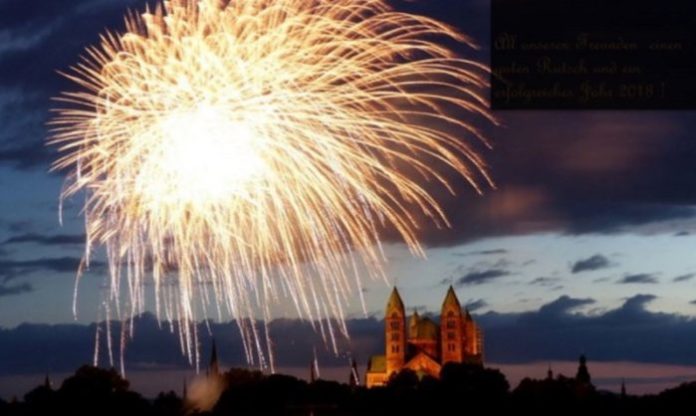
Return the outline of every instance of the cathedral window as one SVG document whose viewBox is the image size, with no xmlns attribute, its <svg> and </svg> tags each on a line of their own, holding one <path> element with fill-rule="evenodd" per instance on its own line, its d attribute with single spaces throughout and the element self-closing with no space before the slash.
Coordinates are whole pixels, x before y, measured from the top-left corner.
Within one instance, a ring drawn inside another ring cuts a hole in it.
<svg viewBox="0 0 696 416">
<path fill-rule="evenodd" d="M 392 341 L 398 341 L 399 339 L 399 335 L 401 335 L 397 332 L 393 332 L 395 333 L 392 333 L 391 338 Z"/>
<path fill-rule="evenodd" d="M 397 345 L 392 345 L 391 348 L 391 352 L 394 353 L 399 353 L 399 346 Z"/>
<path fill-rule="evenodd" d="M 390 324 L 390 328 L 393 330 L 398 330 L 400 326 L 399 323 L 399 322 L 392 321 Z"/>
<path fill-rule="evenodd" d="M 450 331 L 450 332 L 447 333 L 447 339 L 450 340 L 454 340 L 455 338 L 455 333 Z"/>
<path fill-rule="evenodd" d="M 454 329 L 455 327 L 455 321 L 453 320 L 448 320 L 446 324 L 447 328 L 450 329 Z"/>
</svg>

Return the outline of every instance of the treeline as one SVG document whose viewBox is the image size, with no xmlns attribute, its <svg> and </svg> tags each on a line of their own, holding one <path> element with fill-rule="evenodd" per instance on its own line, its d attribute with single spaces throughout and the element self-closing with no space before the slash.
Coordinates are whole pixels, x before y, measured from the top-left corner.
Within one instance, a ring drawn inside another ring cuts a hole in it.
<svg viewBox="0 0 696 416">
<path fill-rule="evenodd" d="M 69 416 L 106 415 L 149 415 L 158 416 L 203 415 L 347 415 L 472 415 L 484 412 L 492 414 L 592 415 L 690 414 L 696 406 L 696 383 L 686 383 L 657 395 L 635 396 L 598 391 L 586 380 L 561 376 L 539 380 L 525 379 L 512 391 L 503 374 L 496 370 L 473 365 L 447 364 L 443 368 L 439 379 L 426 376 L 420 378 L 416 373 L 406 370 L 394 376 L 386 387 L 372 389 L 320 380 L 310 383 L 287 375 L 265 375 L 253 371 L 234 369 L 221 375 L 219 380 L 225 387 L 212 409 L 204 412 L 196 409 L 196 403 L 181 398 L 173 392 L 163 393 L 151 401 L 128 389 L 130 384 L 115 371 L 86 366 L 79 369 L 55 390 L 47 383 L 27 393 L 22 400 L 0 401 L 0 415 L 65 415 Z"/>
</svg>

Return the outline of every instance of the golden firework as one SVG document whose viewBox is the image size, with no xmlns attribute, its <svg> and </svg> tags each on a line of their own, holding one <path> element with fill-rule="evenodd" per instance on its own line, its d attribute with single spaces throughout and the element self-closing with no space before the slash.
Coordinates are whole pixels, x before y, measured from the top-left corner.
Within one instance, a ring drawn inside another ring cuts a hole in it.
<svg viewBox="0 0 696 416">
<path fill-rule="evenodd" d="M 365 269 L 373 277 L 384 277 L 379 233 L 393 228 L 415 254 L 422 253 L 416 233 L 420 216 L 447 225 L 446 217 L 423 182 L 434 179 L 450 190 L 446 171 L 454 172 L 478 189 L 477 176 L 488 182 L 483 162 L 470 146 L 468 137 L 483 138 L 471 124 L 460 119 L 463 112 L 492 120 L 481 92 L 488 76 L 483 65 L 457 57 L 442 39 L 470 42 L 453 28 L 429 18 L 396 12 L 382 0 L 171 0 L 144 14 L 127 16 L 125 34 L 106 33 L 98 46 L 88 48 L 85 58 L 66 75 L 78 88 L 61 94 L 50 142 L 58 146 L 62 156 L 53 167 L 70 171 L 62 198 L 85 191 L 86 262 L 94 246 L 105 246 L 109 265 L 109 303 L 121 317 L 133 316 L 143 310 L 146 282 L 153 281 L 158 315 L 179 323 L 183 351 L 197 360 L 195 321 L 211 305 L 238 320 L 248 359 L 272 364 L 272 351 L 261 348 L 265 335 L 257 332 L 253 317 L 269 318 L 269 303 L 281 297 L 290 298 L 301 317 L 322 322 L 333 317 L 344 334 L 343 305 L 360 285 L 359 271 Z M 327 325 L 326 339 L 334 341 L 333 325 Z"/>
</svg>

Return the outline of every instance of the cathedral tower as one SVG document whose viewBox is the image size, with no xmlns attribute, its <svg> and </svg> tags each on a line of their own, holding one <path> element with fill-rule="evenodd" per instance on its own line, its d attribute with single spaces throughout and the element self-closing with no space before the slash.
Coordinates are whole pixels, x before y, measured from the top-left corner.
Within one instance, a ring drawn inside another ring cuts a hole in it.
<svg viewBox="0 0 696 416">
<path fill-rule="evenodd" d="M 463 337 L 465 355 L 477 356 L 482 354 L 482 336 L 478 327 L 472 318 L 467 308 L 465 309 L 464 316 L 464 339 Z"/>
<path fill-rule="evenodd" d="M 443 302 L 439 324 L 427 314 L 421 316 L 415 310 L 407 321 L 404 304 L 396 288 L 391 293 L 386 306 L 385 317 L 385 354 L 369 357 L 365 381 L 367 388 L 387 385 L 391 376 L 405 368 L 414 372 L 420 377 L 427 375 L 438 379 L 442 368 L 447 362 L 466 363 L 483 365 L 483 332 L 466 309 L 462 309 L 454 290 L 451 285 Z M 353 363 L 354 370 L 351 374 L 351 383 L 357 384 L 357 372 Z"/>
<path fill-rule="evenodd" d="M 440 330 L 441 334 L 440 338 L 441 342 L 441 362 L 443 365 L 448 362 L 462 362 L 464 358 L 464 346 L 466 342 L 466 337 L 464 325 L 464 318 L 462 314 L 461 306 L 452 286 L 450 286 L 448 290 L 442 306 L 441 315 Z"/>
<path fill-rule="evenodd" d="M 403 303 L 399 294 L 396 288 L 394 288 L 388 301 L 386 309 L 385 321 L 386 359 L 386 371 L 387 377 L 393 373 L 401 370 L 405 363 L 406 332 L 405 323 L 405 312 Z"/>
</svg>

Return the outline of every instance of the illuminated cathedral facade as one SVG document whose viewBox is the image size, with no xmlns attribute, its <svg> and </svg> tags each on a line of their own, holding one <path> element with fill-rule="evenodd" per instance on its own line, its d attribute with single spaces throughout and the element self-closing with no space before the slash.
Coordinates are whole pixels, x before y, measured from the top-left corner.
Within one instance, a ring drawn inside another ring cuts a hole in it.
<svg viewBox="0 0 696 416">
<path fill-rule="evenodd" d="M 391 376 L 404 369 L 412 370 L 421 377 L 427 375 L 438 378 L 442 366 L 449 362 L 482 364 L 483 342 L 482 332 L 467 310 L 462 308 L 452 286 L 450 286 L 443 302 L 439 324 L 427 317 L 422 317 L 416 312 L 407 318 L 402 300 L 396 288 L 392 292 L 387 303 L 385 318 L 385 354 L 371 357 L 369 361 L 366 376 L 366 387 L 384 386 Z"/>
</svg>

